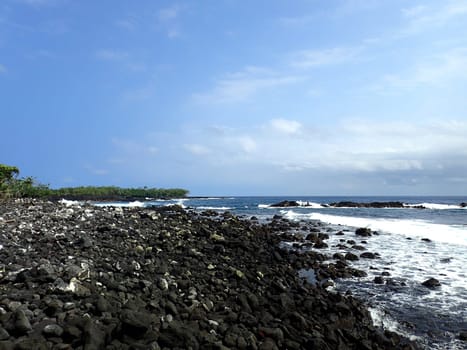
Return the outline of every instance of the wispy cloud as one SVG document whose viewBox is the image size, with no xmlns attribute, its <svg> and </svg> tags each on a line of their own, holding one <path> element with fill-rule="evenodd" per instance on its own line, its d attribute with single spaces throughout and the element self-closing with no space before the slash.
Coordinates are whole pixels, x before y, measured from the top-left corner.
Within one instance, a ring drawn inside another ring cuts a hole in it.
<svg viewBox="0 0 467 350">
<path fill-rule="evenodd" d="M 7 72 L 7 69 L 4 65 L 0 64 L 0 74 L 3 74 Z"/>
<path fill-rule="evenodd" d="M 316 49 L 300 51 L 294 54 L 291 63 L 292 67 L 303 68 L 314 68 L 324 66 L 340 64 L 346 63 L 354 60 L 362 50 L 362 47 L 333 47 L 335 48 L 323 49 Z"/>
<path fill-rule="evenodd" d="M 184 11 L 185 7 L 178 4 L 172 6 L 161 9 L 157 12 L 157 20 L 159 24 L 163 27 L 166 32 L 168 38 L 173 39 L 181 36 L 180 14 Z"/>
<path fill-rule="evenodd" d="M 18 3 L 20 3 L 28 5 L 37 7 L 40 6 L 52 5 L 56 4 L 60 2 L 64 2 L 66 0 L 14 0 Z"/>
<path fill-rule="evenodd" d="M 302 128 L 302 124 L 299 122 L 294 120 L 280 119 L 274 119 L 270 121 L 270 124 L 273 129 L 273 130 L 289 135 L 299 134 Z"/>
<path fill-rule="evenodd" d="M 279 19 L 279 23 L 284 26 L 287 27 L 302 27 L 306 25 L 308 25 L 315 20 L 316 20 L 317 16 L 312 14 L 308 15 L 306 15 L 291 17 L 282 17 Z"/>
<path fill-rule="evenodd" d="M 403 73 L 386 75 L 383 79 L 382 83 L 377 86 L 377 90 L 385 90 L 388 88 L 401 88 L 410 89 L 421 85 L 425 85 L 438 87 L 443 86 L 453 81 L 463 80 L 467 79 L 467 47 L 461 47 L 459 48 L 454 48 L 446 52 L 440 53 L 435 55 L 415 64 L 410 70 Z"/>
<path fill-rule="evenodd" d="M 215 82 L 215 87 L 210 91 L 203 93 L 194 94 L 193 96 L 196 102 L 209 104 L 214 103 L 228 103 L 244 101 L 258 93 L 265 90 L 295 83 L 303 79 L 303 78 L 296 75 L 281 74 L 273 71 L 257 67 L 248 67 L 243 70 L 235 73 L 229 74 Z"/>
<path fill-rule="evenodd" d="M 96 57 L 101 60 L 108 61 L 121 61 L 125 60 L 129 58 L 129 54 L 126 52 L 117 50 L 109 49 L 99 49 L 96 53 Z"/>
<path fill-rule="evenodd" d="M 194 155 L 199 156 L 203 156 L 211 153 L 211 150 L 207 147 L 203 145 L 199 144 L 184 144 L 183 146 L 185 150 Z"/>
<path fill-rule="evenodd" d="M 252 137 L 248 136 L 242 136 L 234 140 L 239 143 L 238 144 L 241 150 L 246 153 L 252 153 L 256 151 L 257 149 L 257 143 Z"/>
<path fill-rule="evenodd" d="M 408 24 L 404 31 L 405 34 L 409 34 L 418 33 L 428 29 L 431 30 L 444 26 L 456 20 L 467 16 L 467 2 L 463 1 L 456 1 L 435 2 L 436 6 L 420 5 L 403 9 L 402 12 L 403 16 L 407 19 Z"/>
<path fill-rule="evenodd" d="M 100 176 L 104 176 L 109 174 L 109 170 L 104 168 L 98 167 L 93 166 L 95 165 L 90 165 L 88 164 L 84 166 L 84 168 L 85 170 L 94 175 Z"/>
<path fill-rule="evenodd" d="M 146 72 L 147 68 L 146 64 L 139 61 L 131 56 L 129 52 L 119 50 L 111 49 L 100 49 L 95 52 L 95 56 L 98 60 L 107 62 L 111 62 L 117 64 L 122 67 L 131 72 L 137 73 Z M 141 88 L 137 90 L 143 90 Z"/>
<path fill-rule="evenodd" d="M 136 29 L 138 27 L 139 23 L 138 19 L 135 16 L 131 17 L 132 16 L 129 17 L 120 19 L 115 21 L 115 24 L 116 26 L 126 30 L 132 31 Z"/>
<path fill-rule="evenodd" d="M 179 15 L 182 8 L 180 5 L 173 5 L 173 6 L 165 8 L 162 9 L 158 11 L 158 16 L 159 20 L 164 21 L 171 21 L 176 19 Z"/>
</svg>

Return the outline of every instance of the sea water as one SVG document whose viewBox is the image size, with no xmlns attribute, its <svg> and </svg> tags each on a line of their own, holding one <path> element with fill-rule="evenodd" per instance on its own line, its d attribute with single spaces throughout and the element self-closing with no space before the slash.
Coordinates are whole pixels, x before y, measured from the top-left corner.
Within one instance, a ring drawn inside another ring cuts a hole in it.
<svg viewBox="0 0 467 350">
<path fill-rule="evenodd" d="M 463 208 L 460 204 L 467 201 L 466 197 L 213 197 L 209 198 L 188 198 L 164 201 L 147 201 L 137 206 L 179 205 L 197 210 L 229 211 L 248 217 L 254 216 L 261 220 L 267 220 L 277 214 L 294 221 L 318 220 L 326 224 L 329 236 L 328 248 L 319 250 L 331 256 L 337 252 L 343 253 L 350 252 L 359 255 L 346 241 L 353 240 L 370 252 L 379 253 L 379 259 L 361 259 L 351 263 L 353 267 L 366 271 L 367 277 L 335 281 L 335 289 L 344 292 L 349 292 L 367 302 L 375 323 L 404 335 L 418 340 L 428 349 L 467 349 L 467 344 L 456 339 L 461 331 L 467 331 L 467 208 Z M 399 201 L 405 203 L 405 208 L 334 208 L 326 205 L 338 201 L 372 202 Z M 379 234 L 363 238 L 354 234 L 357 227 L 367 227 Z M 278 208 L 269 206 L 284 200 L 297 201 L 300 206 L 292 208 Z M 439 280 L 442 286 L 431 290 L 421 283 L 431 277 Z M 382 272 L 386 273 L 384 285 L 374 283 L 375 276 L 381 276 Z M 336 246 L 341 244 L 348 245 L 344 250 Z M 334 235 L 340 231 L 345 235 Z M 121 206 L 126 203 L 114 203 Z M 133 206 L 137 203 L 127 203 Z"/>
</svg>

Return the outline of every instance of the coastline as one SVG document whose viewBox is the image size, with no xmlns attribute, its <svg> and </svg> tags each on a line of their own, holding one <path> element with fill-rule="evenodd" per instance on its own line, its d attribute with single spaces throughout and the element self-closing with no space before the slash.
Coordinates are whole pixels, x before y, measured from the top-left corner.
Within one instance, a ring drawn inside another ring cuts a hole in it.
<svg viewBox="0 0 467 350">
<path fill-rule="evenodd" d="M 33 199 L 4 202 L 0 207 L 0 228 L 2 232 L 0 255 L 2 259 L 0 338 L 1 345 L 24 346 L 33 342 L 46 348 L 123 349 L 136 348 L 249 349 L 303 349 L 313 347 L 321 349 L 417 349 L 417 345 L 398 335 L 375 327 L 364 304 L 352 297 L 326 291 L 323 287 L 328 277 L 349 277 L 360 272 L 345 265 L 335 266 L 323 264 L 324 256 L 315 252 L 299 252 L 281 248 L 281 242 L 292 240 L 287 232 L 298 224 L 279 218 L 263 224 L 253 220 L 241 219 L 228 213 L 186 211 L 178 207 L 142 208 L 117 208 L 88 206 L 67 206 Z M 318 272 L 316 285 L 309 284 L 298 276 L 298 269 L 311 268 Z M 308 223 L 310 232 L 319 232 L 319 224 Z"/>
</svg>

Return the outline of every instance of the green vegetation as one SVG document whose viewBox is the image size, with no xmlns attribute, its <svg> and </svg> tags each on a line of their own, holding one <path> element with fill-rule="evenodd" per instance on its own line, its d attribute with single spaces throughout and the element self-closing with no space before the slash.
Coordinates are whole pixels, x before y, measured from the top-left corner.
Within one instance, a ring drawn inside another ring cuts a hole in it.
<svg viewBox="0 0 467 350">
<path fill-rule="evenodd" d="M 49 197 L 58 198 L 89 200 L 114 200 L 141 199 L 152 198 L 156 199 L 169 198 L 178 198 L 185 197 L 188 193 L 188 191 L 183 189 L 176 189 L 148 188 L 147 187 L 141 188 L 123 188 L 112 186 L 95 187 L 89 186 L 77 187 L 54 189 Z"/>
<path fill-rule="evenodd" d="M 17 167 L 0 164 L 0 198 L 22 198 L 26 197 L 39 198 L 59 199 L 63 198 L 67 199 L 84 200 L 133 200 L 151 198 L 156 199 L 179 198 L 184 197 L 188 194 L 187 190 L 177 188 L 173 189 L 153 188 L 123 188 L 112 186 L 92 187 L 94 186 L 75 187 L 52 189 L 47 185 L 37 183 L 32 177 L 18 178 L 19 174 L 19 170 Z"/>
</svg>

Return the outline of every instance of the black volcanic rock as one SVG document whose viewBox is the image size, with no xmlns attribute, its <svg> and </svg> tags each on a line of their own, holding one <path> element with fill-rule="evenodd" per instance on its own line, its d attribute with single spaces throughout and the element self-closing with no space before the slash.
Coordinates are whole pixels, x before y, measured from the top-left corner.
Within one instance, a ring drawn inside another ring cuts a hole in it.
<svg viewBox="0 0 467 350">
<path fill-rule="evenodd" d="M 433 278 L 430 278 L 426 280 L 421 284 L 424 286 L 430 288 L 435 288 L 441 286 L 441 284 L 437 279 Z"/>
<path fill-rule="evenodd" d="M 355 234 L 359 236 L 366 237 L 372 236 L 372 232 L 371 229 L 367 228 L 357 228 L 355 232 Z"/>
<path fill-rule="evenodd" d="M 396 201 L 382 202 L 359 202 L 345 201 L 342 201 L 338 202 L 330 203 L 329 206 L 334 207 L 341 207 L 362 208 L 405 208 L 404 203 Z"/>
<path fill-rule="evenodd" d="M 270 207 L 296 207 L 300 206 L 298 202 L 294 201 L 285 200 L 274 204 L 271 204 Z"/>
<path fill-rule="evenodd" d="M 271 221 L 264 224 L 239 218 L 231 214 L 213 217 L 175 207 L 165 208 L 123 208 L 83 206 L 66 206 L 56 203 L 33 200 L 6 201 L 0 205 L 0 299 L 0 349 L 171 349 L 224 349 L 228 347 L 243 349 L 343 349 L 417 349 L 417 345 L 390 332 L 383 332 L 374 326 L 365 305 L 353 297 L 329 292 L 323 288 L 332 284 L 332 278 L 365 277 L 365 272 L 349 267 L 345 261 L 327 262 L 328 256 L 315 251 L 295 252 L 281 247 L 282 241 L 298 239 L 290 232 L 297 230 L 297 225 L 284 219 Z M 308 283 L 299 278 L 297 269 L 312 269 L 316 281 Z M 327 235 L 316 236 L 324 244 Z"/>
</svg>

